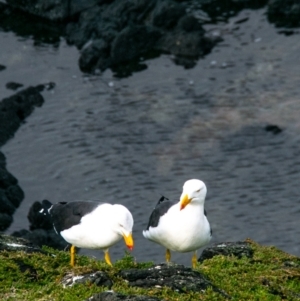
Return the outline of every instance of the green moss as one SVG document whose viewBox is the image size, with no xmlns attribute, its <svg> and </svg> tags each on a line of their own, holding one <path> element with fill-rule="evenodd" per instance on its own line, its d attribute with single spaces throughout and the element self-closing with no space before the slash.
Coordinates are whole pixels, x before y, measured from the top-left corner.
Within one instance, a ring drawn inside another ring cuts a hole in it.
<svg viewBox="0 0 300 301">
<path fill-rule="evenodd" d="M 113 267 L 109 267 L 106 263 L 86 256 L 77 255 L 76 267 L 72 269 L 69 264 L 69 253 L 55 250 L 44 247 L 44 253 L 35 253 L 29 254 L 22 251 L 0 251 L 0 300 L 24 300 L 28 301 L 35 300 L 50 300 L 79 301 L 84 300 L 96 293 L 107 290 L 107 287 L 98 287 L 92 283 L 79 284 L 64 288 L 61 284 L 61 280 L 68 274 L 82 274 L 100 270 L 105 271 L 114 282 L 112 289 L 117 292 L 125 294 L 136 294 L 154 296 L 158 298 L 171 301 L 176 300 L 224 300 L 224 297 L 210 289 L 205 292 L 182 294 L 175 292 L 168 288 L 160 288 L 145 289 L 130 287 L 118 274 L 119 270 L 131 268 L 148 268 L 152 263 L 137 263 L 127 252 L 122 259 L 117 261 Z M 300 295 L 300 259 L 283 252 L 273 247 L 263 247 L 251 241 L 254 252 L 253 258 L 243 258 L 216 256 L 197 265 L 196 270 L 206 275 L 216 286 L 232 296 L 232 300 L 298 300 Z"/>
</svg>

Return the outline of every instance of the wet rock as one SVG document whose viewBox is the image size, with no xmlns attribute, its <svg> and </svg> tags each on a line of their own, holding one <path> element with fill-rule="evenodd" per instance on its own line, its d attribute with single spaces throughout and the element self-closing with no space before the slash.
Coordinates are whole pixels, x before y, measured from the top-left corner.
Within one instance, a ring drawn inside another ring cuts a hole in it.
<svg viewBox="0 0 300 301">
<path fill-rule="evenodd" d="M 79 61 L 79 66 L 82 72 L 88 72 L 93 69 L 95 70 L 98 69 L 102 71 L 103 71 L 111 65 L 111 60 L 109 56 L 110 54 L 110 49 L 108 43 L 106 43 L 103 39 L 99 39 L 91 42 L 82 50 L 81 55 Z"/>
<path fill-rule="evenodd" d="M 8 139 L 12 138 L 15 132 L 20 126 L 24 119 L 30 115 L 33 111 L 35 107 L 39 107 L 43 104 L 44 100 L 40 93 L 42 88 L 40 87 L 30 87 L 21 91 L 14 95 L 9 97 L 2 100 L 0 104 L 0 146 L 6 143 Z"/>
<path fill-rule="evenodd" d="M 0 197 L 1 207 L 0 211 L 1 213 L 5 213 L 11 215 L 13 214 L 16 208 L 13 205 L 7 197 L 4 190 L 2 189 L 0 189 Z"/>
<path fill-rule="evenodd" d="M 160 264 L 147 269 L 136 269 L 122 270 L 119 275 L 126 280 L 130 286 L 135 286 L 145 288 L 157 287 L 155 288 L 166 286 L 172 289 L 181 293 L 190 292 L 197 292 L 206 290 L 207 288 L 211 288 L 215 291 L 227 297 L 227 294 L 223 292 L 210 282 L 205 276 L 200 273 L 193 270 L 182 265 L 164 264 Z"/>
<path fill-rule="evenodd" d="M 108 292 L 104 292 L 96 294 L 95 294 L 91 297 L 85 300 L 86 301 L 158 301 L 161 300 L 155 297 L 154 297 L 139 295 L 126 295 L 118 293 L 117 293 L 110 291 L 106 291 Z"/>
<path fill-rule="evenodd" d="M 4 155 L 1 152 L 0 167 L 0 230 L 4 230 L 9 227 L 13 219 L 11 217 L 15 210 L 23 199 L 24 198 L 24 194 L 21 188 L 17 184 L 17 179 L 6 170 L 6 164 Z"/>
<path fill-rule="evenodd" d="M 34 15 L 26 13 L 20 9 L 16 6 L 7 5 L 0 1 L 0 27 L 5 31 L 13 31 L 19 36 L 27 38 L 29 37 L 34 40 L 34 45 L 43 44 L 50 44 L 59 45 L 62 36 L 64 32 L 65 25 L 61 23 L 54 23 Z"/>
<path fill-rule="evenodd" d="M 105 2 L 100 0 L 91 0 L 87 1 L 83 0 L 75 0 L 71 1 L 65 0 L 60 1 L 54 0 L 33 0 L 29 1 L 19 0 L 7 0 L 6 2 L 10 5 L 19 9 L 23 11 L 46 19 L 54 21 L 62 21 L 75 15 L 86 9 L 94 6 L 98 3 Z"/>
<path fill-rule="evenodd" d="M 27 229 L 21 229 L 23 230 L 13 232 L 11 235 L 14 237 L 23 238 L 27 240 L 40 247 L 44 245 L 57 249 L 62 250 L 66 249 L 67 245 L 68 245 L 60 236 L 56 234 L 54 230 L 34 229 L 36 230 L 31 231 L 25 230 Z"/>
<path fill-rule="evenodd" d="M 17 183 L 17 179 L 10 173 L 4 168 L 0 168 L 0 187 L 1 189 L 5 189 L 11 186 L 12 185 L 16 185 Z"/>
<path fill-rule="evenodd" d="M 4 213 L 0 213 L 0 231 L 4 231 L 5 230 L 9 227 L 13 220 L 12 216 L 8 214 Z"/>
<path fill-rule="evenodd" d="M 21 84 L 13 82 L 9 82 L 6 84 L 6 88 L 12 90 L 16 90 L 24 85 L 22 84 Z"/>
<path fill-rule="evenodd" d="M 113 42 L 111 51 L 112 63 L 114 65 L 132 60 L 146 53 L 151 50 L 153 46 L 160 37 L 160 32 L 156 29 L 152 27 L 140 25 L 134 25 L 126 27 L 124 30 L 123 29 Z"/>
<path fill-rule="evenodd" d="M 68 245 L 64 239 L 54 231 L 52 222 L 49 215 L 40 213 L 40 210 L 44 208 L 41 203 L 36 201 L 30 208 L 28 214 L 28 219 L 30 224 L 29 229 L 31 230 L 21 229 L 23 230 L 13 232 L 11 235 L 15 237 L 21 237 L 31 242 L 40 247 L 46 245 L 56 249 L 64 250 Z"/>
<path fill-rule="evenodd" d="M 270 0 L 268 5 L 268 9 L 267 13 L 269 21 L 280 27 L 289 27 L 287 28 L 295 27 L 299 27 L 300 25 L 300 2 L 297 0 Z"/>
<path fill-rule="evenodd" d="M 184 57 L 190 62 L 209 52 L 212 48 L 219 40 L 204 37 L 204 31 L 198 20 L 191 15 L 187 15 L 185 8 L 185 4 L 170 0 L 166 1 L 154 0 L 150 1 L 141 0 L 137 1 L 116 1 L 87 10 L 81 13 L 78 22 L 74 23 L 70 23 L 67 27 L 67 36 L 68 42 L 74 44 L 79 48 L 83 47 L 79 62 L 81 70 L 85 72 L 94 72 L 98 70 L 102 71 L 108 68 L 116 69 L 119 65 L 124 65 L 124 69 L 130 68 L 136 71 L 143 69 L 139 64 L 133 63 L 145 57 L 151 57 L 160 53 L 169 53 L 175 56 Z M 183 59 L 175 61 L 185 66 L 189 65 Z M 125 74 L 130 73 L 130 71 L 123 73 Z M 126 66 L 127 63 L 130 67 Z"/>
<path fill-rule="evenodd" d="M 161 1 L 163 2 L 158 2 L 158 3 L 155 8 L 152 15 L 152 24 L 157 27 L 169 30 L 170 29 L 174 28 L 177 24 L 180 18 L 184 16 L 185 14 L 185 8 L 182 4 L 172 1 Z"/>
<path fill-rule="evenodd" d="M 17 208 L 20 204 L 24 198 L 24 193 L 22 189 L 17 185 L 11 185 L 5 190 L 5 194 L 12 204 Z"/>
<path fill-rule="evenodd" d="M 235 256 L 239 258 L 243 256 L 245 256 L 249 258 L 252 258 L 254 252 L 252 248 L 250 243 L 242 241 L 237 241 L 239 242 L 227 242 L 216 244 L 213 245 L 203 250 L 202 254 L 201 255 L 198 260 L 199 262 L 203 262 L 204 260 L 209 259 L 213 257 L 218 255 L 229 256 Z"/>
<path fill-rule="evenodd" d="M 0 251 L 4 250 L 15 251 L 22 251 L 30 253 L 35 252 L 42 252 L 42 250 L 32 243 L 22 238 L 18 238 L 6 235 L 1 235 L 0 233 Z"/>
<path fill-rule="evenodd" d="M 74 273 L 66 275 L 62 280 L 62 283 L 64 287 L 71 286 L 75 284 L 82 283 L 89 283 L 94 284 L 98 286 L 105 286 L 109 288 L 110 290 L 111 286 L 112 288 L 113 282 L 106 273 L 101 271 L 96 272 L 83 275 L 74 276 Z"/>
<path fill-rule="evenodd" d="M 266 131 L 271 132 L 276 135 L 277 134 L 281 133 L 282 131 L 282 130 L 279 126 L 275 125 L 267 125 L 265 128 Z"/>
</svg>

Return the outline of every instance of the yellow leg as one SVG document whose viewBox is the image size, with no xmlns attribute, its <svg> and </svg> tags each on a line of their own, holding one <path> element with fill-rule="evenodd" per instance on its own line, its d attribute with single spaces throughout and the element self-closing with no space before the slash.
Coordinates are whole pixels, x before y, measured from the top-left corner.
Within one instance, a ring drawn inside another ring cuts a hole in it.
<svg viewBox="0 0 300 301">
<path fill-rule="evenodd" d="M 165 258 L 166 258 L 166 262 L 169 263 L 171 259 L 171 253 L 169 249 L 166 249 L 166 253 Z"/>
<path fill-rule="evenodd" d="M 195 251 L 193 256 L 192 259 L 192 268 L 195 268 L 198 261 L 197 258 L 197 251 Z"/>
<path fill-rule="evenodd" d="M 111 266 L 112 266 L 111 259 L 110 261 L 110 256 L 108 250 L 106 250 L 105 252 L 104 250 L 105 256 L 106 257 L 104 257 L 107 264 Z"/>
<path fill-rule="evenodd" d="M 74 245 L 72 245 L 70 249 L 70 254 L 71 258 L 70 263 L 73 268 L 75 264 L 75 258 L 76 250 Z"/>
</svg>

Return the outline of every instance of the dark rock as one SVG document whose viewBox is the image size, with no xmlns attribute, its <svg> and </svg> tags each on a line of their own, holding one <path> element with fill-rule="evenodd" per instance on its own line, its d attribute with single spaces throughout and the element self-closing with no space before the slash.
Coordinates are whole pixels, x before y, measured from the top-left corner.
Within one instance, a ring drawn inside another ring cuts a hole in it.
<svg viewBox="0 0 300 301">
<path fill-rule="evenodd" d="M 133 25 L 127 27 L 123 30 L 120 33 L 113 42 L 111 51 L 112 63 L 114 65 L 135 59 L 151 50 L 158 39 L 160 38 L 161 34 L 158 30 L 152 27 L 146 26 Z"/>
<path fill-rule="evenodd" d="M 7 68 L 5 66 L 0 64 L 0 71 L 5 70 Z"/>
<path fill-rule="evenodd" d="M 251 248 L 251 244 L 247 242 L 237 241 L 239 242 L 227 242 L 223 243 L 215 244 L 203 250 L 202 254 L 201 255 L 198 260 L 199 262 L 203 262 L 204 260 L 209 259 L 213 257 L 218 255 L 229 256 L 235 256 L 239 258 L 243 256 L 250 258 L 254 257 L 253 256 L 253 249 Z"/>
<path fill-rule="evenodd" d="M 243 9 L 258 9 L 264 7 L 268 2 L 268 0 L 227 0 L 228 1 L 220 0 L 200 0 L 201 9 L 208 14 L 211 19 L 211 22 L 221 21 L 227 21 L 231 17 L 235 15 Z"/>
<path fill-rule="evenodd" d="M 9 82 L 6 84 L 6 88 L 12 90 L 16 90 L 24 85 L 22 84 L 21 84 L 13 82 Z"/>
<path fill-rule="evenodd" d="M 0 213 L 5 213 L 11 215 L 13 214 L 16 208 L 15 207 L 10 201 L 7 197 L 4 190 L 2 189 L 0 189 L 0 201 L 1 205 L 0 209 Z"/>
<path fill-rule="evenodd" d="M 21 229 L 23 230 L 13 232 L 11 235 L 14 237 L 23 238 L 31 242 L 40 247 L 44 245 L 51 247 L 56 249 L 63 250 L 66 248 L 67 244 L 63 239 L 61 236 L 57 235 L 53 229 L 52 230 L 36 229 L 32 231 L 27 231 L 29 230 Z"/>
<path fill-rule="evenodd" d="M 25 12 L 50 20 L 55 21 L 62 21 L 75 15 L 86 9 L 94 6 L 98 3 L 105 2 L 100 0 L 91 0 L 87 1 L 83 0 L 72 0 L 74 1 L 64 0 L 60 1 L 54 0 L 26 0 L 28 1 L 20 0 L 7 0 L 6 3 Z"/>
<path fill-rule="evenodd" d="M 16 6 L 7 5 L 0 1 L 0 26 L 2 30 L 15 32 L 19 36 L 32 39 L 35 45 L 45 44 L 59 45 L 60 41 L 60 38 L 63 34 L 65 25 L 59 23 L 55 23 L 23 11 Z"/>
<path fill-rule="evenodd" d="M 193 270 L 182 265 L 164 264 L 160 264 L 147 269 L 135 269 L 123 270 L 119 273 L 121 277 L 128 281 L 128 285 L 131 286 L 144 287 L 142 288 L 161 287 L 166 286 L 172 289 L 181 293 L 188 292 L 197 292 L 206 290 L 207 288 L 211 288 L 215 291 L 220 293 L 225 296 L 227 296 L 227 294 L 223 292 L 210 282 L 205 276 L 200 273 Z"/>
<path fill-rule="evenodd" d="M 22 189 L 17 185 L 11 185 L 13 186 L 9 186 L 5 191 L 5 193 L 7 197 L 13 205 L 17 208 L 20 204 L 24 198 L 24 193 Z"/>
<path fill-rule="evenodd" d="M 205 32 L 201 24 L 200 23 L 194 16 L 190 15 L 185 15 L 180 19 L 178 24 L 179 28 L 186 32 L 191 32 L 196 31 L 200 34 L 203 35 Z"/>
<path fill-rule="evenodd" d="M 42 250 L 32 243 L 24 239 L 0 234 L 0 251 L 4 250 L 17 251 L 24 251 L 29 253 L 36 252 L 42 252 Z"/>
<path fill-rule="evenodd" d="M 0 187 L 1 189 L 5 189 L 12 185 L 16 185 L 17 183 L 17 179 L 10 173 L 5 169 L 0 167 Z"/>
<path fill-rule="evenodd" d="M 3 153 L 1 151 L 0 153 L 0 166 L 3 168 L 5 168 L 6 164 L 6 159 Z"/>
<path fill-rule="evenodd" d="M 124 295 L 122 294 L 109 291 L 105 292 L 103 292 L 101 293 L 95 294 L 91 297 L 85 300 L 88 301 L 157 301 L 162 300 L 155 297 L 146 296 L 140 295 Z"/>
<path fill-rule="evenodd" d="M 109 288 L 110 290 L 111 286 L 112 288 L 113 282 L 106 273 L 101 271 L 96 271 L 98 272 L 95 272 L 83 275 L 75 276 L 73 274 L 69 274 L 65 276 L 62 280 L 62 284 L 65 286 L 71 286 L 75 284 L 82 283 L 89 283 L 94 284 L 98 286 L 105 286 Z"/>
<path fill-rule="evenodd" d="M 108 44 L 102 39 L 98 40 L 96 40 L 92 42 L 87 46 L 83 49 L 79 60 L 79 66 L 82 72 L 91 72 L 91 70 L 95 70 L 98 69 L 102 71 L 109 67 L 111 65 L 110 60 L 110 48 Z"/>
<path fill-rule="evenodd" d="M 4 213 L 0 213 L 0 231 L 4 231 L 5 230 L 9 227 L 13 220 L 12 216 L 8 214 Z"/>
<path fill-rule="evenodd" d="M 181 17 L 185 15 L 185 7 L 181 4 L 177 3 L 173 1 L 161 1 L 163 2 L 158 2 L 153 12 L 152 18 L 152 22 L 154 26 L 169 30 L 173 28 L 177 25 L 178 21 Z"/>
<path fill-rule="evenodd" d="M 300 25 L 300 4 L 299 0 L 270 0 L 268 6 L 268 10 L 267 12 L 268 18 L 270 22 L 275 23 L 276 26 L 281 27 L 286 27 L 290 28 L 295 27 L 299 27 Z"/>
<path fill-rule="evenodd" d="M 177 30 L 163 36 L 156 47 L 165 52 L 168 52 L 172 54 L 177 56 L 181 56 L 191 58 L 198 58 L 208 53 L 211 49 L 213 45 L 210 39 L 207 38 L 197 32 L 188 32 Z"/>
<path fill-rule="evenodd" d="M 40 93 L 43 85 L 36 87 L 30 87 L 26 89 L 21 91 L 14 95 L 9 97 L 2 100 L 0 104 L 0 146 L 6 143 L 14 134 L 26 117 L 27 117 L 34 111 L 34 107 L 38 107 L 42 105 L 44 101 L 43 97 Z"/>
<path fill-rule="evenodd" d="M 0 229 L 1 231 L 5 230 L 9 227 L 13 220 L 11 216 L 15 211 L 22 201 L 24 197 L 24 193 L 21 188 L 17 185 L 18 181 L 13 175 L 6 170 L 6 160 L 4 155 L 0 151 Z"/>
<path fill-rule="evenodd" d="M 13 232 L 11 235 L 15 237 L 21 237 L 31 242 L 40 247 L 44 245 L 49 246 L 56 249 L 64 250 L 69 244 L 59 235 L 55 231 L 49 214 L 40 213 L 40 210 L 44 208 L 41 203 L 36 201 L 32 205 L 29 210 L 28 217 L 30 224 L 30 231 L 25 229 L 18 231 Z"/>
<path fill-rule="evenodd" d="M 276 125 L 267 125 L 265 128 L 265 130 L 271 132 L 276 135 L 277 134 L 281 133 L 282 131 L 282 129 Z"/>
</svg>

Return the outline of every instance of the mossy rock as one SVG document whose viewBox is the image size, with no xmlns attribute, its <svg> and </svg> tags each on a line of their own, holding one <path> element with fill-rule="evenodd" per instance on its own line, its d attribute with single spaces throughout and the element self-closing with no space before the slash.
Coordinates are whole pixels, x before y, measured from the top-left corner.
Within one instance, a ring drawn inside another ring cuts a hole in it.
<svg viewBox="0 0 300 301">
<path fill-rule="evenodd" d="M 17 249 L 4 250 L 0 251 L 0 300 L 24 300 L 28 301 L 49 300 L 79 301 L 88 300 L 109 300 L 102 297 L 116 298 L 111 300 L 180 300 L 184 301 L 191 300 L 224 300 L 229 299 L 213 288 L 216 287 L 229 296 L 231 300 L 300 300 L 300 258 L 290 255 L 274 247 L 265 247 L 248 240 L 253 252 L 251 257 L 217 255 L 198 264 L 194 270 L 184 267 L 195 273 L 199 273 L 212 284 L 205 289 L 192 291 L 182 287 L 182 290 L 177 290 L 170 287 L 154 285 L 146 288 L 142 287 L 131 286 L 124 276 L 125 271 L 136 269 L 142 273 L 154 267 L 152 262 L 136 263 L 133 257 L 126 253 L 123 258 L 115 263 L 112 268 L 103 261 L 78 254 L 75 268 L 71 268 L 69 253 L 44 247 L 41 252 L 27 252 Z M 93 273 L 95 281 L 87 279 L 81 282 L 75 282 L 70 286 L 61 284 L 67 275 L 79 277 Z M 106 279 L 103 283 L 96 279 Z M 110 293 L 101 294 L 111 289 Z"/>
</svg>

